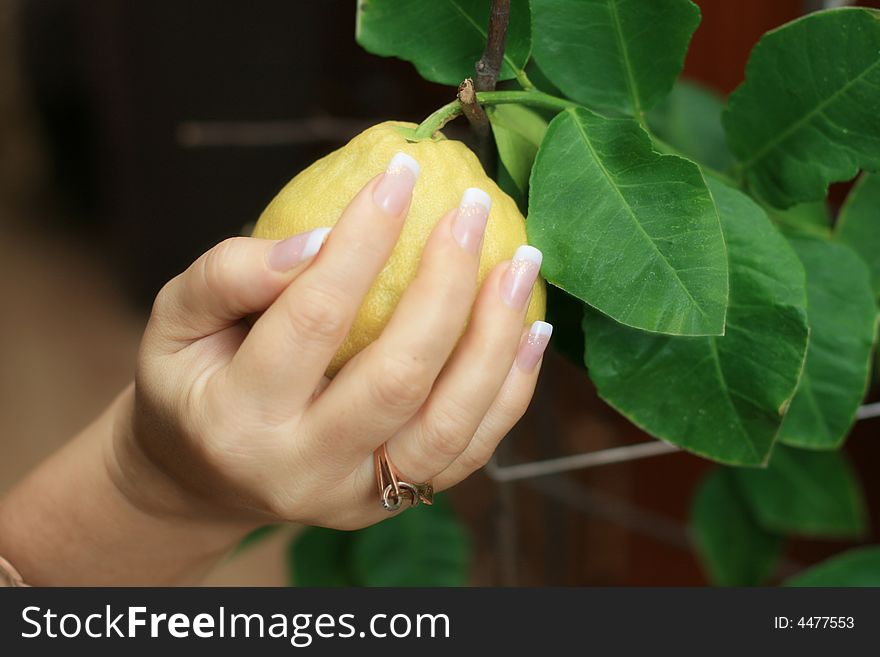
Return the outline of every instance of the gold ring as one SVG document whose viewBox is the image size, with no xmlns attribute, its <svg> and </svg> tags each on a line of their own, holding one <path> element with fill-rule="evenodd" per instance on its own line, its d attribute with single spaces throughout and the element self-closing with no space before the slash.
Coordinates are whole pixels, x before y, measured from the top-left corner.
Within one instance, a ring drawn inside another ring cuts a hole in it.
<svg viewBox="0 0 880 657">
<path fill-rule="evenodd" d="M 431 482 L 419 483 L 415 484 L 402 480 L 399 474 L 391 463 L 388 456 L 387 443 L 374 450 L 374 460 L 377 482 L 379 488 L 381 503 L 384 509 L 390 512 L 398 510 L 405 500 L 412 506 L 416 506 L 420 503 L 433 504 L 433 486 Z"/>
</svg>

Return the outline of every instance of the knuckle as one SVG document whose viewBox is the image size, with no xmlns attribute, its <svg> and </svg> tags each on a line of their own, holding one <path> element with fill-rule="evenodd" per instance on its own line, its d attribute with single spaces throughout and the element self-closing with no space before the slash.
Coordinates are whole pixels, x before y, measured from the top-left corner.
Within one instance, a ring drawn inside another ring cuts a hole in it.
<svg viewBox="0 0 880 657">
<path fill-rule="evenodd" d="M 163 285 L 156 295 L 152 305 L 151 313 L 151 317 L 156 319 L 160 318 L 166 314 L 172 301 L 173 295 L 173 288 L 176 279 L 172 279 Z"/>
<path fill-rule="evenodd" d="M 498 418 L 496 422 L 500 424 L 504 424 L 508 429 L 512 428 L 524 415 L 528 407 L 530 397 L 523 397 L 520 395 L 503 395 L 497 399 L 495 413 Z"/>
<path fill-rule="evenodd" d="M 426 449 L 451 461 L 461 453 L 467 444 L 467 439 L 463 434 L 454 432 L 448 430 L 433 431 L 424 435 L 423 439 Z"/>
<path fill-rule="evenodd" d="M 442 273 L 441 284 L 436 286 L 444 301 L 458 306 L 471 307 L 477 288 L 477 283 L 476 274 L 472 274 L 463 268 L 452 271 L 447 267 Z"/>
<path fill-rule="evenodd" d="M 386 222 L 382 222 L 383 228 L 379 230 L 375 230 L 376 223 L 371 223 L 368 230 L 362 233 L 350 235 L 347 240 L 346 246 L 353 261 L 360 262 L 378 261 L 387 259 L 388 242 L 391 235 L 392 226 Z"/>
<path fill-rule="evenodd" d="M 151 308 L 149 320 L 149 326 L 151 330 L 160 330 L 166 320 L 174 317 L 178 314 L 180 305 L 179 294 L 181 274 L 165 283 L 156 295 Z"/>
<path fill-rule="evenodd" d="M 381 364 L 376 375 L 373 380 L 373 390 L 374 396 L 379 405 L 389 408 L 414 408 L 423 402 L 430 388 L 431 380 L 424 361 L 417 358 L 399 358 L 387 357 L 380 360 Z"/>
<path fill-rule="evenodd" d="M 234 267 L 235 256 L 241 243 L 246 238 L 238 237 L 232 237 L 224 240 L 209 251 L 205 257 L 202 270 L 204 279 L 203 281 L 209 295 L 216 295 L 226 289 Z"/>
<path fill-rule="evenodd" d="M 346 305 L 339 294 L 322 287 L 312 286 L 304 289 L 293 299 L 289 306 L 289 320 L 294 330 L 307 338 L 320 341 L 324 343 L 333 343 L 341 341 L 344 337 L 348 327 L 348 319 L 343 309 Z"/>
<path fill-rule="evenodd" d="M 473 430 L 461 419 L 466 416 L 454 406 L 444 406 L 432 410 L 426 417 L 422 434 L 422 440 L 425 448 L 451 460 L 463 452 L 473 436 Z"/>
<path fill-rule="evenodd" d="M 469 474 L 485 467 L 493 455 L 494 450 L 476 446 L 465 451 L 459 458 L 459 462 L 464 470 Z"/>
<path fill-rule="evenodd" d="M 433 271 L 421 273 L 417 276 L 414 287 L 422 297 L 432 301 L 430 309 L 438 309 L 430 315 L 436 323 L 445 323 L 457 320 L 463 324 L 467 313 L 473 304 L 477 286 L 476 276 L 472 279 L 465 275 L 459 270 L 454 271 Z"/>
</svg>

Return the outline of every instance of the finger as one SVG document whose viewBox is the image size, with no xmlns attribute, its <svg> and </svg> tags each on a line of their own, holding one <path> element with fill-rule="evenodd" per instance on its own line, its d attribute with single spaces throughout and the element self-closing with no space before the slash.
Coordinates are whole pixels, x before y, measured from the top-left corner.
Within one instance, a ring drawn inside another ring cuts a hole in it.
<svg viewBox="0 0 880 657">
<path fill-rule="evenodd" d="M 541 252 L 530 246 L 521 246 L 513 259 L 496 267 L 483 285 L 467 330 L 450 361 L 416 416 L 388 442 L 389 457 L 399 471 L 416 481 L 427 481 L 448 467 L 466 448 L 497 395 L 511 368 L 523 331 L 523 323 L 529 301 L 541 265 Z"/>
<path fill-rule="evenodd" d="M 458 483 L 488 462 L 498 445 L 524 414 L 533 395 L 544 353 L 552 333 L 552 324 L 537 320 L 523 334 L 514 363 L 499 393 L 464 452 L 433 480 L 435 490 L 443 490 Z"/>
<path fill-rule="evenodd" d="M 446 489 L 459 482 L 487 461 L 503 436 L 507 434 L 525 410 L 531 398 L 540 367 L 541 359 L 553 328 L 544 322 L 535 322 L 529 330 L 521 330 L 522 340 L 517 351 L 516 363 L 512 366 L 499 394 L 466 452 L 434 480 L 435 490 Z M 373 462 L 371 457 L 364 459 L 336 491 L 340 499 L 347 501 L 339 506 L 339 513 L 330 521 L 330 526 L 340 529 L 356 529 L 390 517 L 389 513 L 382 508 L 376 482 Z M 466 463 L 466 459 L 474 458 L 474 463 Z M 471 449 L 479 445 L 481 450 Z"/>
<path fill-rule="evenodd" d="M 320 228 L 279 241 L 240 237 L 227 239 L 203 254 L 185 271 L 166 284 L 157 296 L 145 338 L 155 341 L 160 348 L 170 352 L 176 351 L 196 340 L 220 331 L 236 323 L 249 314 L 265 310 L 304 268 L 321 247 L 330 228 Z"/>
<path fill-rule="evenodd" d="M 454 347 L 465 325 L 476 292 L 482 238 L 490 211 L 491 199 L 482 190 L 470 189 L 464 193 L 458 210 L 447 213 L 434 228 L 424 249 L 416 277 L 406 290 L 381 336 L 347 365 L 311 407 L 307 416 L 328 435 L 344 437 L 344 441 L 335 452 L 338 457 L 360 460 L 399 429 L 421 406 Z"/>
<path fill-rule="evenodd" d="M 232 375 L 253 398 L 272 407 L 283 404 L 287 407 L 303 405 L 312 395 L 331 359 L 342 343 L 370 286 L 390 255 L 402 227 L 419 170 L 419 164 L 405 153 L 397 153 L 385 173 L 374 178 L 357 195 L 342 214 L 320 255 L 304 274 L 297 279 L 257 321 L 234 358 L 231 367 Z"/>
</svg>

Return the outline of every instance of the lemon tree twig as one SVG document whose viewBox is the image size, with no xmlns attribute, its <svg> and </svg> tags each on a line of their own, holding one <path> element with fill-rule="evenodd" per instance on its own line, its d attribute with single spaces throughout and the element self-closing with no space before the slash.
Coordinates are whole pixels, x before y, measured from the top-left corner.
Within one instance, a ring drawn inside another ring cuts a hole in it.
<svg viewBox="0 0 880 657">
<path fill-rule="evenodd" d="M 505 44 L 509 21 L 510 9 L 510 0 L 492 0 L 490 13 L 486 47 L 481 58 L 476 62 L 475 67 L 477 77 L 475 86 L 477 91 L 489 91 L 494 90 L 501 68 L 505 48 Z"/>
<path fill-rule="evenodd" d="M 476 92 L 476 100 L 480 105 L 517 104 L 559 110 L 578 106 L 576 102 L 537 91 L 522 91 L 513 90 L 507 91 Z M 431 138 L 433 134 L 447 123 L 463 113 L 462 103 L 457 99 L 437 109 L 432 114 L 425 118 L 415 131 L 414 138 L 418 140 Z"/>
<path fill-rule="evenodd" d="M 457 97 L 461 107 L 461 112 L 468 120 L 482 147 L 484 140 L 488 139 L 490 128 L 487 115 L 483 109 L 476 100 L 476 92 L 473 80 L 471 78 L 467 78 L 459 85 Z"/>
<path fill-rule="evenodd" d="M 468 120 L 476 137 L 476 152 L 484 168 L 491 174 L 495 167 L 494 150 L 492 146 L 490 126 L 487 114 L 477 101 L 475 91 L 494 91 L 501 68 L 504 53 L 510 13 L 510 0 L 492 0 L 491 4 L 486 44 L 483 54 L 475 64 L 476 82 L 469 78 L 462 82 L 458 90 L 458 98 L 461 104 L 463 113 Z"/>
</svg>

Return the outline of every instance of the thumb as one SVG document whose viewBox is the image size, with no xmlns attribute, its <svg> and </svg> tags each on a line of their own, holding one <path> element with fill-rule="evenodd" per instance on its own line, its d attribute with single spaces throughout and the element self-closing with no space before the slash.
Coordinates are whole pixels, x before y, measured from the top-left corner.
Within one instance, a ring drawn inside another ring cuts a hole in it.
<svg viewBox="0 0 880 657">
<path fill-rule="evenodd" d="M 280 241 L 243 237 L 230 238 L 215 246 L 197 259 L 192 265 L 165 285 L 156 297 L 145 337 L 159 342 L 161 348 L 172 353 L 194 341 L 227 328 L 250 314 L 264 311 L 307 266 L 320 249 L 330 229 L 318 228 Z"/>
</svg>

